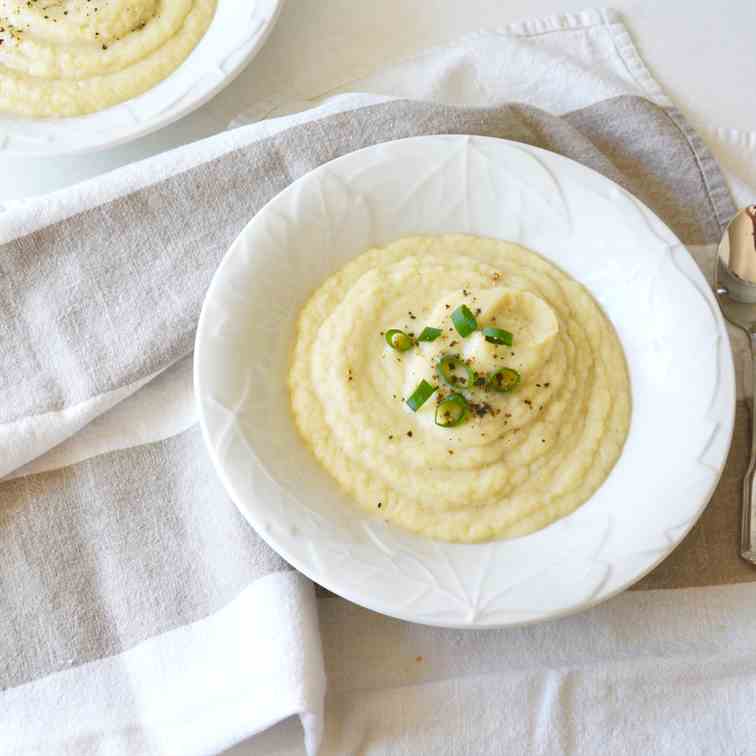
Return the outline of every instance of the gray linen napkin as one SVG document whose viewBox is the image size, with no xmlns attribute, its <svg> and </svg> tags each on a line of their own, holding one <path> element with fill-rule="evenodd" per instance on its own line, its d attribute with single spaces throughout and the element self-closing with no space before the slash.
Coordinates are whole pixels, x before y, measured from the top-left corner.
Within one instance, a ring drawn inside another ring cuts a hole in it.
<svg viewBox="0 0 756 756">
<path fill-rule="evenodd" d="M 708 152 L 675 111 L 634 96 L 621 96 L 558 117 L 518 103 L 494 109 L 462 108 L 404 100 L 378 103 L 304 123 L 5 244 L 0 249 L 0 424 L 67 407 L 158 373 L 190 353 L 201 301 L 220 259 L 251 216 L 293 180 L 329 160 L 368 145 L 409 136 L 444 133 L 477 134 L 521 141 L 564 154 L 613 179 L 652 207 L 687 245 L 715 243 L 734 208 L 720 173 Z M 242 520 L 224 494 L 206 458 L 195 427 L 172 439 L 100 456 L 65 469 L 22 477 L 0 485 L 0 688 L 17 686 L 68 666 L 118 653 L 152 636 L 211 614 L 256 578 L 284 567 Z M 745 579 L 734 552 L 703 560 L 693 547 L 686 563 L 672 572 L 692 584 Z M 711 511 L 729 511 L 733 503 L 718 494 Z"/>
<path fill-rule="evenodd" d="M 716 164 L 695 135 L 669 112 L 640 97 L 622 96 L 558 117 L 529 106 L 515 105 L 494 109 L 467 109 L 408 101 L 382 103 L 303 124 L 2 246 L 0 257 L 4 283 L 0 295 L 3 353 L 6 366 L 0 386 L 0 423 L 58 409 L 144 378 L 167 367 L 191 351 L 196 321 L 209 279 L 230 244 L 257 210 L 295 179 L 323 163 L 367 145 L 414 135 L 448 133 L 494 136 L 521 141 L 561 153 L 606 175 L 646 202 L 688 245 L 715 242 L 734 209 Z"/>
</svg>

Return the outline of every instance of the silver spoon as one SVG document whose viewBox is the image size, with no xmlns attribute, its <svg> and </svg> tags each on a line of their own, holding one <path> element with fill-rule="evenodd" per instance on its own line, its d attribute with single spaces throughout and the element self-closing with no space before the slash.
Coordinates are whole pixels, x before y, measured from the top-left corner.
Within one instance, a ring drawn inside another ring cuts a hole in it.
<svg viewBox="0 0 756 756">
<path fill-rule="evenodd" d="M 715 290 L 723 313 L 730 322 L 744 330 L 750 341 L 753 367 L 750 404 L 752 441 L 749 465 L 743 482 L 740 554 L 747 561 L 756 564 L 756 488 L 754 484 L 756 469 L 756 414 L 754 410 L 754 390 L 756 386 L 756 204 L 739 211 L 730 223 L 719 246 L 718 259 L 715 271 Z"/>
</svg>

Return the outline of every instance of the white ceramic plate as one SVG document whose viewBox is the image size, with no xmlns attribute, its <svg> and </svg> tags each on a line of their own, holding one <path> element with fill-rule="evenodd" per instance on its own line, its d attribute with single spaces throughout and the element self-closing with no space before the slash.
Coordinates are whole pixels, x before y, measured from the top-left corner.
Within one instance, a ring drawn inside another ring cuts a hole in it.
<svg viewBox="0 0 756 756">
<path fill-rule="evenodd" d="M 200 319 L 196 345 L 195 380 L 202 428 L 215 466 L 241 512 L 267 542 L 297 569 L 332 591 L 376 611 L 412 621 L 453 627 L 486 627 L 529 623 L 585 609 L 627 588 L 667 556 L 696 522 L 717 484 L 731 439 L 735 401 L 732 357 L 723 322 L 705 280 L 681 243 L 648 208 L 615 184 L 573 161 L 523 144 L 487 138 L 439 136 L 403 140 L 372 147 L 335 160 L 294 183 L 259 212 L 232 246 L 212 282 Z M 361 513 L 350 504 L 299 439 L 288 405 L 286 374 L 296 315 L 307 297 L 328 276 L 371 245 L 383 245 L 407 234 L 460 232 L 511 240 L 541 253 L 591 289 L 614 324 L 626 352 L 632 383 L 633 417 L 624 452 L 604 485 L 575 513 L 538 532 L 519 539 L 475 545 L 455 545 L 418 538 Z"/>
<path fill-rule="evenodd" d="M 25 118 L 0 113 L 0 150 L 11 154 L 32 155 L 52 155 L 73 154 L 108 148 L 133 140 L 168 125 L 201 106 L 231 82 L 248 63 L 265 42 L 277 19 L 284 0 L 218 0 L 216 13 L 206 33 L 189 56 L 172 74 L 142 95 L 101 111 L 81 117 L 57 119 Z"/>
</svg>

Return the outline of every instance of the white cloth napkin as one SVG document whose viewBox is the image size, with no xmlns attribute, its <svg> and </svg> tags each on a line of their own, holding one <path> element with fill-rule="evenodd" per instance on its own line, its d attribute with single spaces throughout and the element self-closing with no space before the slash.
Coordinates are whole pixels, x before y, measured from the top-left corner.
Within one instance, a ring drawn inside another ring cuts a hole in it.
<svg viewBox="0 0 756 756">
<path fill-rule="evenodd" d="M 756 663 L 751 629 L 756 618 L 756 593 L 751 585 L 627 594 L 587 614 L 534 628 L 478 633 L 439 631 L 385 619 L 335 598 L 320 598 L 319 609 L 328 678 L 325 753 L 477 753 L 748 753 L 753 752 Z M 317 700 L 320 670 L 308 661 L 318 654 L 314 607 L 295 574 L 279 573 L 258 580 L 234 602 L 208 618 L 149 639 L 124 652 L 13 689 L 0 716 L 0 742 L 9 752 L 94 753 L 145 752 L 185 754 L 217 752 L 292 714 L 303 714 L 310 751 L 318 741 L 322 722 Z M 663 105 L 668 101 L 641 61 L 624 26 L 612 12 L 586 12 L 521 23 L 499 31 L 482 33 L 424 53 L 343 88 L 372 93 L 325 101 L 316 112 L 297 112 L 318 102 L 321 93 L 312 91 L 312 100 L 292 102 L 284 90 L 279 101 L 261 103 L 247 118 L 288 114 L 207 140 L 22 205 L 0 216 L 0 237 L 10 238 L 77 213 L 317 115 L 400 95 L 458 104 L 494 105 L 515 99 L 558 114 L 622 94 L 641 95 Z M 171 437 L 193 424 L 190 361 L 186 360 L 148 383 L 93 407 L 34 420 L 33 427 L 0 429 L 5 472 L 26 473 L 59 468 L 101 454 Z M 304 750 L 302 731 L 288 722 L 240 746 L 239 753 L 298 753 Z M 182 685 L 168 688 L 165 682 L 182 669 Z M 756 198 L 742 182 L 739 200 Z M 128 741 L 128 728 L 137 728 L 140 740 Z M 703 259 L 710 249 L 692 250 Z M 720 142 L 730 137 L 711 131 Z"/>
<path fill-rule="evenodd" d="M 10 755 L 35 754 L 77 756 L 84 754 L 172 754 L 194 756 L 218 753 L 296 713 L 303 722 L 295 739 L 303 753 L 314 754 L 321 736 L 323 684 L 316 610 L 310 583 L 294 571 L 281 571 L 256 580 L 236 598 L 213 615 L 146 640 L 125 651 L 77 666 L 71 658 L 69 668 L 0 693 L 0 752 Z"/>
</svg>

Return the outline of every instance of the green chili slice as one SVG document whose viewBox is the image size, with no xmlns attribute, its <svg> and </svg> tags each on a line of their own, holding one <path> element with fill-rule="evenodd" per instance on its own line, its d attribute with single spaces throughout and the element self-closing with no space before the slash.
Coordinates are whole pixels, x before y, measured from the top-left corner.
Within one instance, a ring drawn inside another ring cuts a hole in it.
<svg viewBox="0 0 756 756">
<path fill-rule="evenodd" d="M 430 398 L 430 396 L 438 389 L 426 381 L 422 380 L 410 397 L 406 401 L 406 403 L 414 413 Z"/>
<path fill-rule="evenodd" d="M 447 385 L 453 388 L 460 389 L 469 389 L 475 384 L 475 372 L 457 355 L 446 355 L 439 360 L 437 367 L 437 372 L 442 381 Z M 462 374 L 456 372 L 462 370 Z"/>
<path fill-rule="evenodd" d="M 408 350 L 413 346 L 413 342 L 410 336 L 401 330 L 396 329 L 392 329 L 385 332 L 385 339 L 388 345 L 394 349 L 403 352 Z"/>
<path fill-rule="evenodd" d="M 442 330 L 437 328 L 431 327 L 425 327 L 418 337 L 418 341 L 431 342 L 435 340 L 442 334 Z"/>
<path fill-rule="evenodd" d="M 512 346 L 513 342 L 513 334 L 505 330 L 495 327 L 484 327 L 483 332 L 486 341 L 500 345 Z"/>
<path fill-rule="evenodd" d="M 500 393 L 509 393 L 520 383 L 521 377 L 519 373 L 513 369 L 504 367 L 499 369 L 489 377 L 488 387 L 494 391 Z"/>
<path fill-rule="evenodd" d="M 453 311 L 451 318 L 455 328 L 460 335 L 464 338 L 474 332 L 477 328 L 477 322 L 475 317 L 468 307 L 464 304 Z"/>
<path fill-rule="evenodd" d="M 455 393 L 451 394 L 438 404 L 435 415 L 435 423 L 440 426 L 445 428 L 456 427 L 463 423 L 468 414 L 468 404 L 464 397 L 459 394 Z"/>
</svg>

